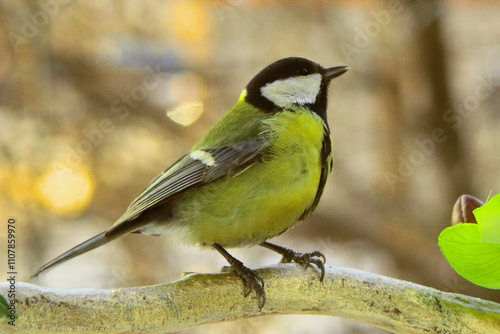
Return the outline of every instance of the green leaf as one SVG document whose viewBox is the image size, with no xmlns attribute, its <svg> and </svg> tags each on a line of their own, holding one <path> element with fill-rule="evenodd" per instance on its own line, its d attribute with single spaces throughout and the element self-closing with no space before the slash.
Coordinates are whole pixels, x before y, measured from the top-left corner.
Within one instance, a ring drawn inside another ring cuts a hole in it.
<svg viewBox="0 0 500 334">
<path fill-rule="evenodd" d="M 475 284 L 486 288 L 495 289 L 500 289 L 500 244 L 489 242 L 482 242 L 479 225 L 475 224 L 458 224 L 458 225 L 447 228 L 440 233 L 438 244 L 445 257 L 453 268 L 463 277 Z"/>
<path fill-rule="evenodd" d="M 479 225 L 479 229 L 481 237 L 481 242 L 490 242 L 500 244 L 500 194 L 490 199 L 485 205 L 478 208 L 473 211 L 473 213 Z"/>
<path fill-rule="evenodd" d="M 8 309 L 8 305 L 9 305 L 6 299 L 0 294 L 0 316 L 8 316 L 9 313 L 7 307 Z"/>
</svg>

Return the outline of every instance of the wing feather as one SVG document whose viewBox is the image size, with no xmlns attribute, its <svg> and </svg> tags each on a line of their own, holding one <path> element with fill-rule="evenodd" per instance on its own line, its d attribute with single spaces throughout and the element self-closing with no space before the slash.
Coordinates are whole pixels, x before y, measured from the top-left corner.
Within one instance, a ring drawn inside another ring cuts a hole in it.
<svg viewBox="0 0 500 334">
<path fill-rule="evenodd" d="M 261 159 L 265 141 L 261 138 L 252 139 L 235 145 L 212 149 L 203 149 L 203 155 L 211 158 L 209 162 L 202 159 L 193 158 L 193 153 L 184 156 L 168 169 L 157 177 L 152 182 L 131 204 L 127 210 L 110 229 L 111 230 L 124 222 L 132 220 L 149 209 L 166 202 L 176 196 L 193 187 L 199 186 L 213 182 L 223 177 L 234 177 L 248 168 Z"/>
</svg>

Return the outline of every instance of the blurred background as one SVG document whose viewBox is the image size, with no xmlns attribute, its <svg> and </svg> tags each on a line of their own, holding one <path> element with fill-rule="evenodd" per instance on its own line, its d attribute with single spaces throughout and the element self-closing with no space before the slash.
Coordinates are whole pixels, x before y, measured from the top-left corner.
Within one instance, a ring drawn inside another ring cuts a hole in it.
<svg viewBox="0 0 500 334">
<path fill-rule="evenodd" d="M 0 214 L 5 223 L 0 235 L 3 244 L 8 216 L 17 219 L 17 259 L 19 278 L 24 281 L 44 262 L 109 227 L 153 178 L 181 156 L 235 103 L 241 91 L 253 76 L 272 61 L 289 56 L 303 56 L 326 66 L 350 65 L 351 71 L 331 83 L 328 115 L 335 147 L 335 167 L 319 207 L 306 222 L 272 241 L 299 251 L 321 250 L 332 265 L 356 268 L 437 288 L 500 302 L 500 292 L 473 286 L 453 271 L 436 244 L 439 233 L 448 226 L 454 201 L 465 192 L 484 200 L 500 191 L 500 3 L 496 1 L 381 1 L 165 0 L 135 1 L 0 1 Z M 161 283 L 178 279 L 182 272 L 216 272 L 227 263 L 218 253 L 179 245 L 171 238 L 130 235 L 66 263 L 37 281 L 40 285 L 57 288 L 118 288 Z M 181 333 L 386 333 L 380 330 L 345 319 L 314 316 L 273 316 L 190 329 Z M 277 254 L 258 247 L 231 252 L 251 268 L 277 263 L 281 258 Z M 1 246 L 0 255 L 5 259 L 6 248 Z"/>
</svg>

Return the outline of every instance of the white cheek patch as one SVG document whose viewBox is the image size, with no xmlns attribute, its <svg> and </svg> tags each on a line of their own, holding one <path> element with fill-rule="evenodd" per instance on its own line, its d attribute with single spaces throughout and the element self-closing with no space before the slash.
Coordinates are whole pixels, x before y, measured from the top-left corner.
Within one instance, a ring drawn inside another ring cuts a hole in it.
<svg viewBox="0 0 500 334">
<path fill-rule="evenodd" d="M 319 73 L 316 73 L 311 75 L 305 76 L 292 77 L 285 79 L 272 82 L 267 84 L 261 88 L 261 94 L 276 105 L 282 108 L 288 107 L 294 104 L 311 104 L 315 103 L 318 94 L 320 90 L 322 77 Z"/>
</svg>

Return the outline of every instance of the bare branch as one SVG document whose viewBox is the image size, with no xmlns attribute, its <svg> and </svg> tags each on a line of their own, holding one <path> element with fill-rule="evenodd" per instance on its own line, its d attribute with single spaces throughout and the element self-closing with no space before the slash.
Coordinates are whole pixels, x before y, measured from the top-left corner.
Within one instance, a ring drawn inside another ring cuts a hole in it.
<svg viewBox="0 0 500 334">
<path fill-rule="evenodd" d="M 256 299 L 242 297 L 243 286 L 240 279 L 232 273 L 208 274 L 190 274 L 175 282 L 151 286 L 110 290 L 83 289 L 66 291 L 46 288 L 26 283 L 18 283 L 15 287 L 15 308 L 18 316 L 13 327 L 1 319 L 0 331 L 29 333 L 36 332 L 54 333 L 64 331 L 91 333 L 101 331 L 109 333 L 137 332 L 162 333 L 174 331 L 198 325 L 270 314 L 313 314 L 345 317 L 398 333 L 486 333 L 493 334 L 500 333 L 500 304 L 467 296 L 443 292 L 408 282 L 351 269 L 328 267 L 323 284 L 319 282 L 317 273 L 310 268 L 306 270 L 295 264 L 282 264 L 257 270 L 266 283 L 267 305 L 259 312 Z M 7 298 L 10 285 L 3 282 L 0 286 L 0 293 Z"/>
</svg>

